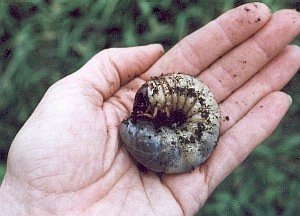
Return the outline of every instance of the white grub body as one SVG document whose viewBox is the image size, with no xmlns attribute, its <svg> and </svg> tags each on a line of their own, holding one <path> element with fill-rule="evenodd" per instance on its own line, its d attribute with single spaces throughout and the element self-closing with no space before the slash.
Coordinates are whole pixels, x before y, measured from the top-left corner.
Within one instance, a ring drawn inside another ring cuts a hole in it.
<svg viewBox="0 0 300 216">
<path fill-rule="evenodd" d="M 146 168 L 159 173 L 175 174 L 185 172 L 191 170 L 207 160 L 216 146 L 219 137 L 220 115 L 218 105 L 213 95 L 209 89 L 205 84 L 189 75 L 177 73 L 154 78 L 143 85 L 137 92 L 134 103 L 133 111 L 130 117 L 122 122 L 119 129 L 121 139 L 126 148 L 135 160 Z"/>
</svg>

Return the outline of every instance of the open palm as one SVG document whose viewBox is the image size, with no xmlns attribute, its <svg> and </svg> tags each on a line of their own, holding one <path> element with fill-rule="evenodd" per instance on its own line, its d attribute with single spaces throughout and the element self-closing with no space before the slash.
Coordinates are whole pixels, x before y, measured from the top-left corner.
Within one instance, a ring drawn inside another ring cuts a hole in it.
<svg viewBox="0 0 300 216">
<path fill-rule="evenodd" d="M 287 110 L 291 101 L 287 95 L 279 91 L 291 78 L 299 67 L 300 49 L 296 46 L 286 46 L 300 32 L 300 14 L 290 10 L 283 10 L 271 15 L 268 8 L 263 4 L 255 3 L 241 6 L 228 12 L 182 40 L 164 55 L 161 45 L 152 45 L 130 48 L 103 50 L 78 71 L 54 84 L 47 92 L 37 108 L 16 137 L 10 149 L 7 172 L 1 188 L 2 204 L 14 199 L 14 211 L 25 214 L 109 215 L 192 215 L 198 211 L 215 188 L 225 177 L 249 155 L 251 151 L 273 131 Z M 199 78 L 209 86 L 219 103 L 222 115 L 221 124 L 221 136 L 216 149 L 208 161 L 192 172 L 176 175 L 158 175 L 151 172 L 140 172 L 120 142 L 118 134 L 118 126 L 123 119 L 129 116 L 135 93 L 144 82 L 152 77 L 174 72 L 183 72 Z"/>
</svg>

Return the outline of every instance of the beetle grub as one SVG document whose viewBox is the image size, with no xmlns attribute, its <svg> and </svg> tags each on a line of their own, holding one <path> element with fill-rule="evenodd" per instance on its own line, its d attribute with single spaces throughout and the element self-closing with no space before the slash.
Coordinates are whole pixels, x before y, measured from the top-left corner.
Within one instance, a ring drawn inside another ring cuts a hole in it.
<svg viewBox="0 0 300 216">
<path fill-rule="evenodd" d="M 137 162 L 143 164 L 146 168 L 158 173 L 164 172 L 169 174 L 186 172 L 199 165 L 207 159 L 215 148 L 218 140 L 220 123 L 220 112 L 216 101 L 208 87 L 198 80 L 188 75 L 180 74 L 170 74 L 159 78 L 155 77 L 142 86 L 137 92 L 134 103 L 133 111 L 129 119 L 123 121 L 120 126 L 119 130 L 122 141 L 128 151 Z"/>
</svg>

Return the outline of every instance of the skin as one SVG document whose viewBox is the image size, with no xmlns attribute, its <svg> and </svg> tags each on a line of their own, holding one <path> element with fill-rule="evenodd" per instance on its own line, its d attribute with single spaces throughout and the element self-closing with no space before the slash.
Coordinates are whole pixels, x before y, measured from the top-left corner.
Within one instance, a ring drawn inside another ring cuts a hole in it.
<svg viewBox="0 0 300 216">
<path fill-rule="evenodd" d="M 0 212 L 6 215 L 98 215 L 193 215 L 202 207 L 209 196 L 221 181 L 233 171 L 251 152 L 255 147 L 268 137 L 279 123 L 291 104 L 291 98 L 279 90 L 292 78 L 299 68 L 300 50 L 298 46 L 287 46 L 300 31 L 300 15 L 294 10 L 281 10 L 271 15 L 268 8 L 261 3 L 243 5 L 228 12 L 182 40 L 164 55 L 161 45 L 153 45 L 129 48 L 103 50 L 76 72 L 52 85 L 34 112 L 17 135 L 10 148 L 5 177 L 1 185 L 0 198 Z M 221 136 L 216 149 L 208 161 L 190 173 L 158 176 L 152 172 L 141 173 L 119 142 L 118 129 L 120 122 L 130 114 L 135 93 L 142 84 L 152 76 L 175 71 L 184 71 L 203 80 L 210 88 L 216 97 L 221 110 L 222 119 L 229 115 L 229 120 L 221 121 Z"/>
</svg>

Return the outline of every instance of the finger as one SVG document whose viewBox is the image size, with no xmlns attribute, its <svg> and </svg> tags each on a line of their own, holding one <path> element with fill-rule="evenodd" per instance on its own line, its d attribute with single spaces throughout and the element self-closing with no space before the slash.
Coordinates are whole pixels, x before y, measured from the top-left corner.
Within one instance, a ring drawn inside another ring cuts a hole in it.
<svg viewBox="0 0 300 216">
<path fill-rule="evenodd" d="M 298 12 L 291 10 L 282 10 L 272 15 L 270 20 L 263 29 L 262 29 L 252 37 L 231 51 L 212 65 L 211 67 L 202 72 L 198 77 L 209 86 L 218 101 L 222 101 L 264 66 L 269 61 L 275 56 L 283 50 L 286 45 L 292 41 L 300 32 L 300 15 Z"/>
<path fill-rule="evenodd" d="M 222 135 L 219 140 L 217 147 L 205 165 L 207 180 L 209 183 L 209 193 L 211 193 L 220 182 L 250 154 L 252 150 L 271 134 L 287 111 L 292 102 L 290 97 L 286 94 L 282 92 L 273 92 L 265 97 L 242 118 L 237 124 Z"/>
<path fill-rule="evenodd" d="M 222 114 L 221 127 L 221 135 L 230 128 L 250 110 L 258 101 L 266 95 L 274 91 L 277 91 L 283 88 L 299 69 L 300 65 L 300 48 L 296 46 L 288 46 L 282 53 L 270 62 L 257 74 L 252 78 L 244 85 L 227 98 L 221 105 L 220 103 L 220 109 Z"/>
<path fill-rule="evenodd" d="M 194 210 L 195 211 L 202 206 L 203 206 L 206 200 L 218 184 L 237 166 L 244 160 L 257 145 L 270 135 L 286 112 L 291 102 L 287 94 L 280 92 L 274 92 L 264 98 L 242 119 L 232 128 L 221 137 L 215 150 L 209 159 L 197 169 L 190 173 L 185 173 L 177 175 L 169 175 L 163 176 L 162 180 L 171 190 L 173 194 L 181 204 L 182 208 L 190 211 Z"/>
<path fill-rule="evenodd" d="M 143 73 L 155 62 L 160 58 L 163 53 L 163 49 L 161 45 L 157 44 L 153 44 L 151 45 L 127 48 L 115 48 L 109 49 L 102 51 L 96 55 L 89 61 L 76 73 L 74 75 L 85 81 L 98 91 L 105 99 L 112 95 L 116 91 L 123 85 L 130 81 L 135 77 Z"/>
<path fill-rule="evenodd" d="M 196 75 L 223 54 L 249 37 L 263 27 L 270 17 L 270 12 L 267 6 L 261 3 L 249 3 L 231 10 L 222 15 L 215 20 L 209 23 L 200 29 L 189 35 L 183 39 L 168 52 L 141 77 L 147 80 L 152 76 L 158 76 L 162 74 L 166 74 L 180 71 L 192 75 Z M 259 18 L 261 22 L 254 22 Z"/>
</svg>

